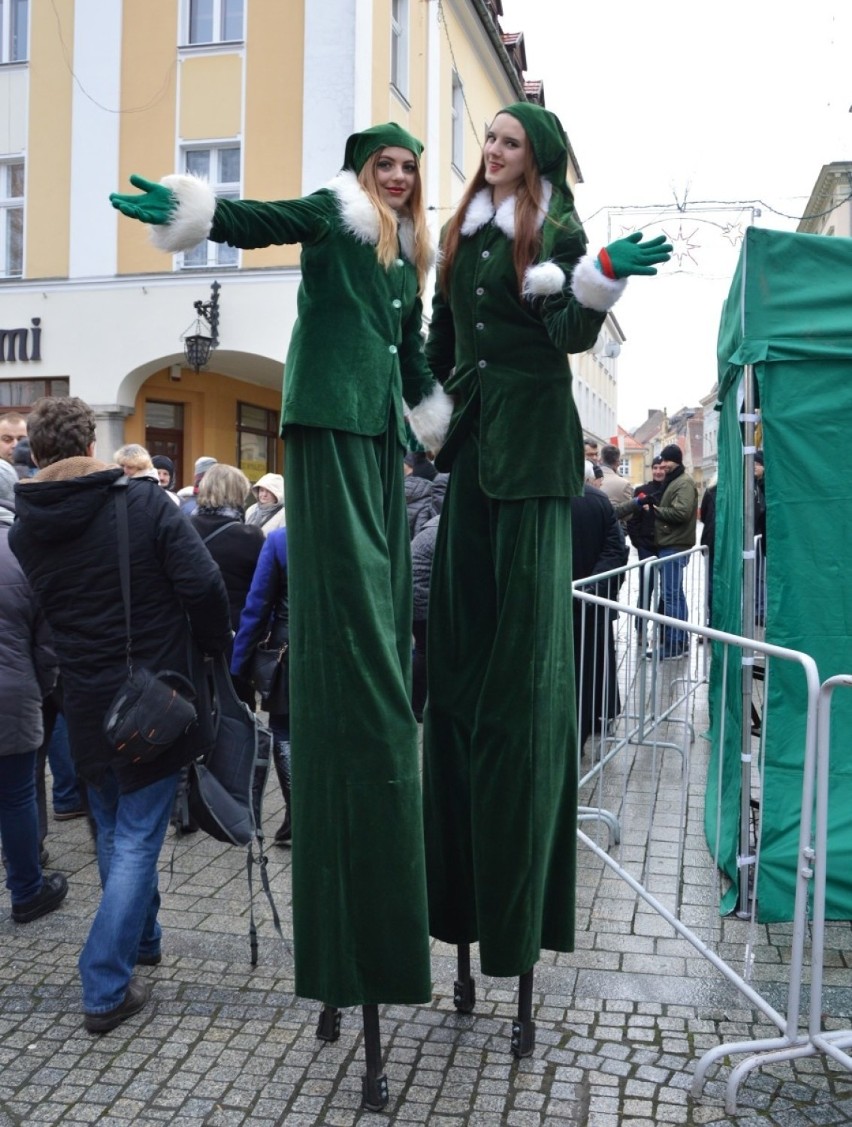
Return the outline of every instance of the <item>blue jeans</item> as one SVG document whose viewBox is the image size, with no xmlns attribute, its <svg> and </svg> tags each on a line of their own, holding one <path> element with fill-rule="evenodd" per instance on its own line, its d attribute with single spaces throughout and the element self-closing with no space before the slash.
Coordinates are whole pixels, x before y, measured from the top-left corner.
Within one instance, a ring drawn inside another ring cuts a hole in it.
<svg viewBox="0 0 852 1127">
<path fill-rule="evenodd" d="M 683 573 L 690 557 L 681 554 L 678 558 L 669 560 L 660 567 L 660 577 L 662 590 L 663 612 L 666 616 L 688 621 L 688 609 L 683 586 Z M 684 652 L 687 638 L 686 632 L 675 628 L 663 627 L 663 656 L 672 656 Z M 683 551 L 678 548 L 661 548 L 656 552 L 659 559 L 667 559 Z"/>
<path fill-rule="evenodd" d="M 47 757 L 53 781 L 52 790 L 52 803 L 55 814 L 79 810 L 82 805 L 76 772 L 71 755 L 66 722 L 64 716 L 60 711 L 57 715 L 52 735 L 47 748 Z"/>
<path fill-rule="evenodd" d="M 13 904 L 19 904 L 37 895 L 41 889 L 43 876 L 39 860 L 39 837 L 35 774 L 36 751 L 0 757 L 0 834 L 6 867 L 6 886 L 10 891 Z"/>
<path fill-rule="evenodd" d="M 85 1013 L 101 1013 L 111 1010 L 123 1001 L 138 955 L 154 955 L 160 952 L 161 930 L 157 917 L 160 901 L 158 886 L 157 864 L 173 806 L 179 778 L 179 772 L 128 794 L 120 794 L 116 776 L 109 770 L 100 787 L 87 785 L 91 813 L 97 827 L 97 851 L 102 897 L 79 961 Z"/>
</svg>

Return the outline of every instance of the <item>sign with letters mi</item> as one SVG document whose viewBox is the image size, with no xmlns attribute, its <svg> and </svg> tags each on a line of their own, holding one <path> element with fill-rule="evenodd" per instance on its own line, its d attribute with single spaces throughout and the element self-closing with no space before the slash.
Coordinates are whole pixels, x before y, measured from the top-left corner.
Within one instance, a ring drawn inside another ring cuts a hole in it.
<svg viewBox="0 0 852 1127">
<path fill-rule="evenodd" d="M 21 361 L 26 362 L 41 360 L 40 348 L 41 336 L 40 317 L 33 317 L 30 328 L 0 329 L 0 363 Z"/>
</svg>

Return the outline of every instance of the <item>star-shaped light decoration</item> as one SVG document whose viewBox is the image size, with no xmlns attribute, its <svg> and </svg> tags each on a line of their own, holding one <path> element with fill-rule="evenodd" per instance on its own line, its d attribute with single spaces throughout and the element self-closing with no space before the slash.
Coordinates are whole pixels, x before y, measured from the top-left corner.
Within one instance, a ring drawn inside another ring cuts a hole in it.
<svg viewBox="0 0 852 1127">
<path fill-rule="evenodd" d="M 699 265 L 691 251 L 699 249 L 700 244 L 692 241 L 697 233 L 697 228 L 687 235 L 683 233 L 682 224 L 679 224 L 677 234 L 672 235 L 665 231 L 666 238 L 673 246 L 672 257 L 676 259 L 678 266 L 682 267 L 686 257 L 695 265 Z"/>
<path fill-rule="evenodd" d="M 722 236 L 728 240 L 732 246 L 736 246 L 743 241 L 744 235 L 743 227 L 741 222 L 729 223 L 722 228 Z"/>
</svg>

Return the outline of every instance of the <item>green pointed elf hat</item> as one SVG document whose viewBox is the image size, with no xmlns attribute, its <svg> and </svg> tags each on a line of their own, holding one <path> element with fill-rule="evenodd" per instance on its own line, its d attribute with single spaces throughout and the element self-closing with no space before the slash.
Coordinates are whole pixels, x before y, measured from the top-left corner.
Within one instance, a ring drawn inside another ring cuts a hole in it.
<svg viewBox="0 0 852 1127">
<path fill-rule="evenodd" d="M 568 157 L 569 153 L 567 135 L 557 115 L 535 103 L 519 102 L 508 105 L 498 112 L 514 116 L 523 127 L 531 146 L 540 175 L 552 185 L 553 191 L 548 212 L 550 223 L 546 223 L 542 233 L 542 260 L 549 256 L 557 229 L 582 230 L 575 213 L 573 192 L 567 181 Z"/>
<path fill-rule="evenodd" d="M 343 168 L 359 173 L 370 155 L 378 149 L 389 147 L 398 147 L 411 151 L 418 160 L 425 148 L 418 139 L 394 122 L 383 123 L 350 135 L 346 143 Z"/>
</svg>

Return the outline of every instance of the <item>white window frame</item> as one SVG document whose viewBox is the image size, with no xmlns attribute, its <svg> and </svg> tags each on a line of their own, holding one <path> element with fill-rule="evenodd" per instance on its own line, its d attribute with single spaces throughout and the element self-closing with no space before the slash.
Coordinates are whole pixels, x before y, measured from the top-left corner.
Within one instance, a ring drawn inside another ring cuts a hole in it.
<svg viewBox="0 0 852 1127">
<path fill-rule="evenodd" d="M 232 142 L 206 143 L 183 146 L 181 164 L 184 171 L 198 171 L 189 167 L 193 155 L 207 154 L 207 178 L 210 188 L 217 197 L 236 199 L 240 197 L 242 173 L 242 155 L 241 146 Z M 207 240 L 179 256 L 182 269 L 203 269 L 211 267 L 239 267 L 239 249 Z M 221 153 L 236 149 L 239 166 L 239 178 L 235 181 L 221 179 Z"/>
<path fill-rule="evenodd" d="M 183 31 L 183 39 L 185 44 L 191 46 L 205 46 L 222 43 L 241 42 L 245 41 L 245 25 L 247 0 L 205 0 L 210 5 L 212 30 L 211 39 L 191 39 L 192 7 L 199 0 L 184 0 Z M 225 18 L 227 6 L 233 3 L 239 3 L 242 9 L 240 34 L 236 37 L 224 35 Z"/>
<path fill-rule="evenodd" d="M 23 156 L 0 160 L 0 238 L 0 278 L 23 277 L 25 225 L 24 227 L 26 169 Z M 10 233 L 13 213 L 20 213 L 20 262 L 10 262 L 11 245 L 12 241 Z M 21 195 L 11 196 L 10 191 L 10 183 L 12 168 L 20 167 L 22 175 L 22 188 Z"/>
<path fill-rule="evenodd" d="M 0 7 L 0 63 L 12 63 L 28 61 L 29 56 L 29 32 L 30 4 L 29 0 L 4 0 Z"/>
<path fill-rule="evenodd" d="M 407 100 L 409 92 L 410 17 L 410 0 L 391 0 L 391 83 L 400 95 Z"/>
<path fill-rule="evenodd" d="M 451 163 L 455 169 L 464 175 L 464 93 L 461 79 L 457 72 L 453 69 L 452 74 L 451 107 Z"/>
</svg>

